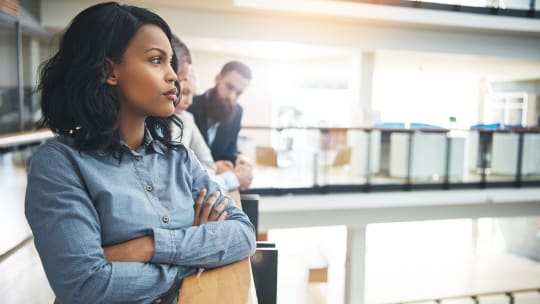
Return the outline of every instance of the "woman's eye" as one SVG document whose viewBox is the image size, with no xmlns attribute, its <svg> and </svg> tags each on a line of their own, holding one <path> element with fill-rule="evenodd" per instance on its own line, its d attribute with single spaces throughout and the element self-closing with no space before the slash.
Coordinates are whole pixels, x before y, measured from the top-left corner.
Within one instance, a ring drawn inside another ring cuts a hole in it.
<svg viewBox="0 0 540 304">
<path fill-rule="evenodd" d="M 161 57 L 152 57 L 150 61 L 155 64 L 161 64 Z"/>
</svg>

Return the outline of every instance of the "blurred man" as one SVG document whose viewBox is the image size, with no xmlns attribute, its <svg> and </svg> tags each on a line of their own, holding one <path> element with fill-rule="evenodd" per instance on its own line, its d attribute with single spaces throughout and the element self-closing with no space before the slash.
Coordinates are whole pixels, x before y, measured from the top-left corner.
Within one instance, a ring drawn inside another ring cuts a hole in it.
<svg viewBox="0 0 540 304">
<path fill-rule="evenodd" d="M 248 66 L 238 61 L 232 61 L 225 64 L 218 75 L 215 78 L 215 86 L 204 93 L 193 98 L 193 105 L 187 110 L 193 114 L 196 123 L 212 153 L 213 158 L 216 162 L 218 174 L 224 170 L 230 170 L 239 165 L 249 165 L 247 159 L 239 154 L 237 147 L 238 136 L 240 129 L 243 110 L 241 106 L 237 103 L 238 99 L 250 83 L 251 77 L 251 72 Z"/>
</svg>

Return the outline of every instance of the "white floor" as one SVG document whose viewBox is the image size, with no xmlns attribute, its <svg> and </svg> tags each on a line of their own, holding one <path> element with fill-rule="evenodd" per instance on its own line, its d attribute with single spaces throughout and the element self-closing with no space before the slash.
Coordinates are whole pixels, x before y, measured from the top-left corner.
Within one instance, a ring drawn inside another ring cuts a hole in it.
<svg viewBox="0 0 540 304">
<path fill-rule="evenodd" d="M 509 291 L 533 288 L 540 289 L 540 263 L 499 252 L 503 249 L 493 238 L 487 239 L 483 235 L 478 239 L 476 254 L 471 248 L 471 241 L 469 225 L 466 220 L 454 220 L 374 225 L 370 230 L 368 225 L 366 268 L 366 304 L 403 302 L 480 293 Z M 278 282 L 278 303 L 313 304 L 325 303 L 340 304 L 344 303 L 344 276 L 346 232 L 344 227 L 321 227 L 311 228 L 270 230 L 269 240 L 276 243 L 279 251 Z M 308 283 L 308 275 L 309 268 L 315 268 L 328 266 L 329 274 L 327 283 Z M 515 294 L 515 304 L 540 304 L 540 293 L 536 292 Z M 509 303 L 507 298 L 504 294 L 482 297 L 480 303 L 498 304 Z M 474 303 L 470 298 L 461 298 L 443 301 L 444 304 Z M 418 303 L 436 303 L 423 301 Z"/>
</svg>

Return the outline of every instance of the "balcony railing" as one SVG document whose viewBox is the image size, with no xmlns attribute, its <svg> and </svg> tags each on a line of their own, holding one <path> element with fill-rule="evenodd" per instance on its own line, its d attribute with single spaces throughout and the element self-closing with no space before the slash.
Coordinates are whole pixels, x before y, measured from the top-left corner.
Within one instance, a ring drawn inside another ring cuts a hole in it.
<svg viewBox="0 0 540 304">
<path fill-rule="evenodd" d="M 501 130 L 453 130 L 424 128 L 418 129 L 336 128 L 277 128 L 244 126 L 241 132 L 240 150 L 255 162 L 255 177 L 250 192 L 266 194 L 390 191 L 432 189 L 456 189 L 502 187 L 517 187 L 540 186 L 540 129 L 528 128 Z"/>
</svg>

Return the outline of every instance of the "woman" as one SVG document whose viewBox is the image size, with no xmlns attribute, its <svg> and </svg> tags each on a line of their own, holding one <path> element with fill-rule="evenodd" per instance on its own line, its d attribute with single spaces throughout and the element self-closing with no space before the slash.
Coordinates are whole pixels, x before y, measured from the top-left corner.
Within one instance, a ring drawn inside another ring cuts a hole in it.
<svg viewBox="0 0 540 304">
<path fill-rule="evenodd" d="M 26 199 L 26 212 L 46 274 L 59 303 L 175 303 L 182 278 L 200 268 L 217 267 L 237 261 L 251 255 L 255 249 L 254 229 L 247 217 L 226 197 L 221 194 L 189 150 L 171 139 L 171 123 L 181 124 L 173 114 L 178 97 L 175 55 L 171 47 L 171 33 L 167 24 L 157 15 L 141 8 L 110 3 L 91 6 L 76 16 L 63 36 L 59 51 L 42 67 L 40 87 L 42 98 L 43 123 L 60 136 L 39 148 L 33 156 L 29 169 Z"/>
</svg>

